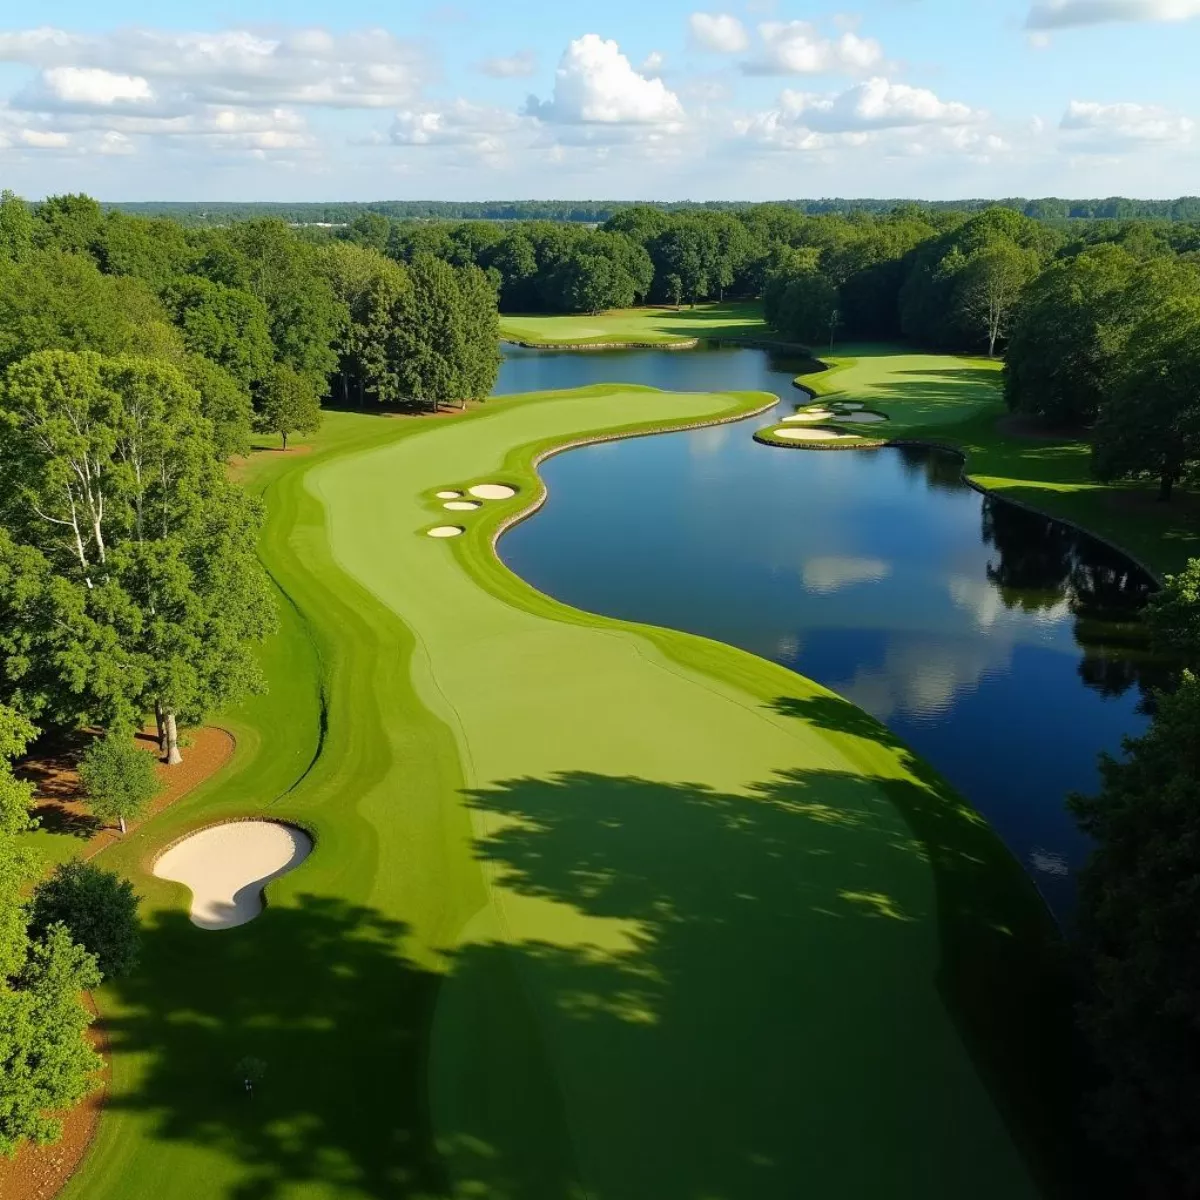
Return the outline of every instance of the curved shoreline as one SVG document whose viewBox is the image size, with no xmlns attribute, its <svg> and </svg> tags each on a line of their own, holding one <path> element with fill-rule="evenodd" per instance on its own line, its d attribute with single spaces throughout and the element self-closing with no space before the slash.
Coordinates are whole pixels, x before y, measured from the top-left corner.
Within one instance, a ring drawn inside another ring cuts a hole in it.
<svg viewBox="0 0 1200 1200">
<path fill-rule="evenodd" d="M 1165 575 L 1147 563 L 1135 553 L 1114 540 L 1070 518 L 1053 513 L 1028 502 L 1008 496 L 977 481 L 969 472 L 970 453 L 959 444 L 928 438 L 902 436 L 888 439 L 865 438 L 851 444 L 843 442 L 792 442 L 773 439 L 767 430 L 761 430 L 753 436 L 761 444 L 775 448 L 824 451 L 863 450 L 908 447 L 952 453 L 960 459 L 960 478 L 964 484 L 983 496 L 1011 505 L 1049 520 L 1055 521 L 1104 545 L 1125 557 L 1141 570 L 1161 588 L 1165 581 Z M 796 378 L 792 384 L 815 401 L 825 400 L 830 393 L 823 393 L 809 387 Z M 824 363 L 827 371 L 835 372 L 846 369 L 847 363 L 832 367 Z"/>
</svg>

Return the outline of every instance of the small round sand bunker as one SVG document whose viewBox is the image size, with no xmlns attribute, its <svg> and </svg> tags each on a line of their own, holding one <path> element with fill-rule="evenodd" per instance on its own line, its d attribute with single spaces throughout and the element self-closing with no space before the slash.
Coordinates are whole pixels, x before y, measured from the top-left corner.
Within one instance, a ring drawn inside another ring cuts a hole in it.
<svg viewBox="0 0 1200 1200">
<path fill-rule="evenodd" d="M 427 530 L 427 536 L 437 539 L 444 539 L 456 537 L 462 534 L 465 530 L 460 526 L 439 526 Z"/>
<path fill-rule="evenodd" d="M 312 852 L 312 839 L 300 829 L 275 821 L 231 821 L 204 829 L 171 846 L 154 864 L 153 873 L 157 877 L 183 884 L 192 891 L 190 918 L 195 925 L 210 930 L 229 928 L 247 923 L 262 913 L 264 886 L 298 866 Z"/>
<path fill-rule="evenodd" d="M 470 501 L 457 500 L 444 503 L 443 508 L 447 510 L 458 511 L 474 511 L 481 507 L 481 503 Z"/>
<path fill-rule="evenodd" d="M 489 483 L 485 483 L 468 488 L 469 494 L 483 500 L 497 500 L 510 498 L 516 495 L 516 489 L 508 485 Z"/>
<path fill-rule="evenodd" d="M 837 420 L 844 423 L 867 424 L 872 424 L 886 422 L 889 418 L 880 413 L 865 411 L 853 411 L 839 414 Z"/>
<path fill-rule="evenodd" d="M 784 440 L 818 442 L 845 440 L 855 440 L 856 435 L 842 433 L 828 429 L 779 429 L 772 431 L 771 436 Z"/>
<path fill-rule="evenodd" d="M 461 499 L 463 492 L 455 490 L 444 490 L 436 492 L 436 498 L 443 500 L 454 500 Z"/>
<path fill-rule="evenodd" d="M 830 419 L 835 415 L 832 411 L 824 410 L 804 410 L 783 418 L 785 423 L 805 423 L 822 421 Z"/>
</svg>

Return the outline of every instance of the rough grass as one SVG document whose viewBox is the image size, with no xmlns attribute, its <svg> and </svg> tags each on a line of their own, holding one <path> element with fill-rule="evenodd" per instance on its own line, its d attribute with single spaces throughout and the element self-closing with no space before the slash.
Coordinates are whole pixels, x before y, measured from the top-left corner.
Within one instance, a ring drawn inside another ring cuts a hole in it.
<svg viewBox="0 0 1200 1200">
<path fill-rule="evenodd" d="M 245 472 L 271 514 L 261 553 L 280 589 L 284 628 L 264 654 L 272 690 L 234 716 L 238 753 L 230 769 L 100 858 L 136 879 L 147 929 L 143 968 L 98 997 L 114 1050 L 112 1096 L 90 1157 L 65 1194 L 71 1200 L 479 1196 L 532 1200 L 588 1195 L 652 1200 L 853 1195 L 1032 1197 L 1068 1140 L 1054 939 L 1031 884 L 984 823 L 886 731 L 850 704 L 785 670 L 718 643 L 587 615 L 543 597 L 503 568 L 490 549 L 496 524 L 535 496 L 534 454 L 583 435 L 658 427 L 752 410 L 763 397 L 678 395 L 615 386 L 503 401 L 439 423 L 333 413 L 313 454 L 261 456 Z M 304 866 L 270 886 L 266 913 L 238 930 L 207 934 L 188 923 L 184 890 L 147 873 L 155 848 L 215 819 L 263 813 L 305 825 L 317 846 Z M 441 518 L 435 490 L 510 481 L 522 494 L 465 516 L 466 536 L 444 544 L 421 535 Z M 268 1064 L 252 1101 L 244 1095 L 234 1067 L 246 1055 Z"/>
<path fill-rule="evenodd" d="M 667 307 L 647 307 L 571 316 L 501 315 L 501 337 L 506 340 L 541 346 L 594 346 L 659 345 L 691 342 L 698 338 L 744 339 L 774 341 L 778 339 L 761 322 L 761 305 L 756 302 L 707 303 L 678 309 Z"/>
<path fill-rule="evenodd" d="M 1070 521 L 1118 545 L 1160 575 L 1181 570 L 1188 558 L 1200 555 L 1200 504 L 1184 491 L 1169 505 L 1155 501 L 1156 486 L 1149 483 L 1099 484 L 1090 476 L 1090 444 L 1076 437 L 1024 436 L 1005 430 L 1000 362 L 943 355 L 918 355 L 894 346 L 855 346 L 828 360 L 830 370 L 800 377 L 798 383 L 821 399 L 860 399 L 892 418 L 886 427 L 875 426 L 863 434 L 865 443 L 900 438 L 932 441 L 959 449 L 966 455 L 966 472 L 972 481 L 1004 497 Z"/>
</svg>

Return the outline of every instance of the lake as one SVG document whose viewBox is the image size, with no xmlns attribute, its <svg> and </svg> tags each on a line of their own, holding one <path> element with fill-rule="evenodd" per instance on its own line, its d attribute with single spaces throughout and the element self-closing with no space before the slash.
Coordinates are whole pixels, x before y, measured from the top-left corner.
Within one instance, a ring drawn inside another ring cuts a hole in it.
<svg viewBox="0 0 1200 1200">
<path fill-rule="evenodd" d="M 983 813 L 1029 871 L 1060 919 L 1069 918 L 1074 892 L 1072 876 L 1088 849 L 1064 804 L 1068 793 L 1096 788 L 1098 754 L 1146 727 L 1144 691 L 1157 680 L 1140 647 L 1137 615 L 1154 584 L 1135 564 L 1104 544 L 1054 521 L 980 494 L 962 481 L 960 459 L 945 452 L 912 448 L 827 452 L 776 449 L 752 441 L 752 433 L 782 413 L 726 425 L 579 448 L 542 464 L 551 501 L 501 539 L 500 554 L 509 567 L 540 590 L 571 605 L 610 616 L 686 630 L 744 648 L 826 685 L 873 714 L 940 771 Z M 624 381 L 683 391 L 764 390 L 780 395 L 784 413 L 808 399 L 791 381 L 806 363 L 756 349 L 707 346 L 696 350 L 565 353 L 506 348 L 496 394 Z"/>
</svg>

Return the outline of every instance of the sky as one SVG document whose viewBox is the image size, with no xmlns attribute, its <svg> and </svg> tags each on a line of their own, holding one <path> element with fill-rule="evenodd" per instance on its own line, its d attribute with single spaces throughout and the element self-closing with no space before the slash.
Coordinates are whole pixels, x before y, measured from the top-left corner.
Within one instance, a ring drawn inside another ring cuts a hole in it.
<svg viewBox="0 0 1200 1200">
<path fill-rule="evenodd" d="M 0 8 L 0 186 L 29 197 L 83 190 L 103 200 L 684 199 L 762 200 L 807 197 L 1173 196 L 1200 193 L 1200 87 L 1200 0 L 845 0 L 849 9 L 803 0 L 746 0 L 701 10 L 678 0 L 608 0 L 596 5 L 525 0 L 452 0 L 430 4 L 374 0 L 248 0 L 214 5 L 193 0 L 39 0 Z"/>
</svg>

